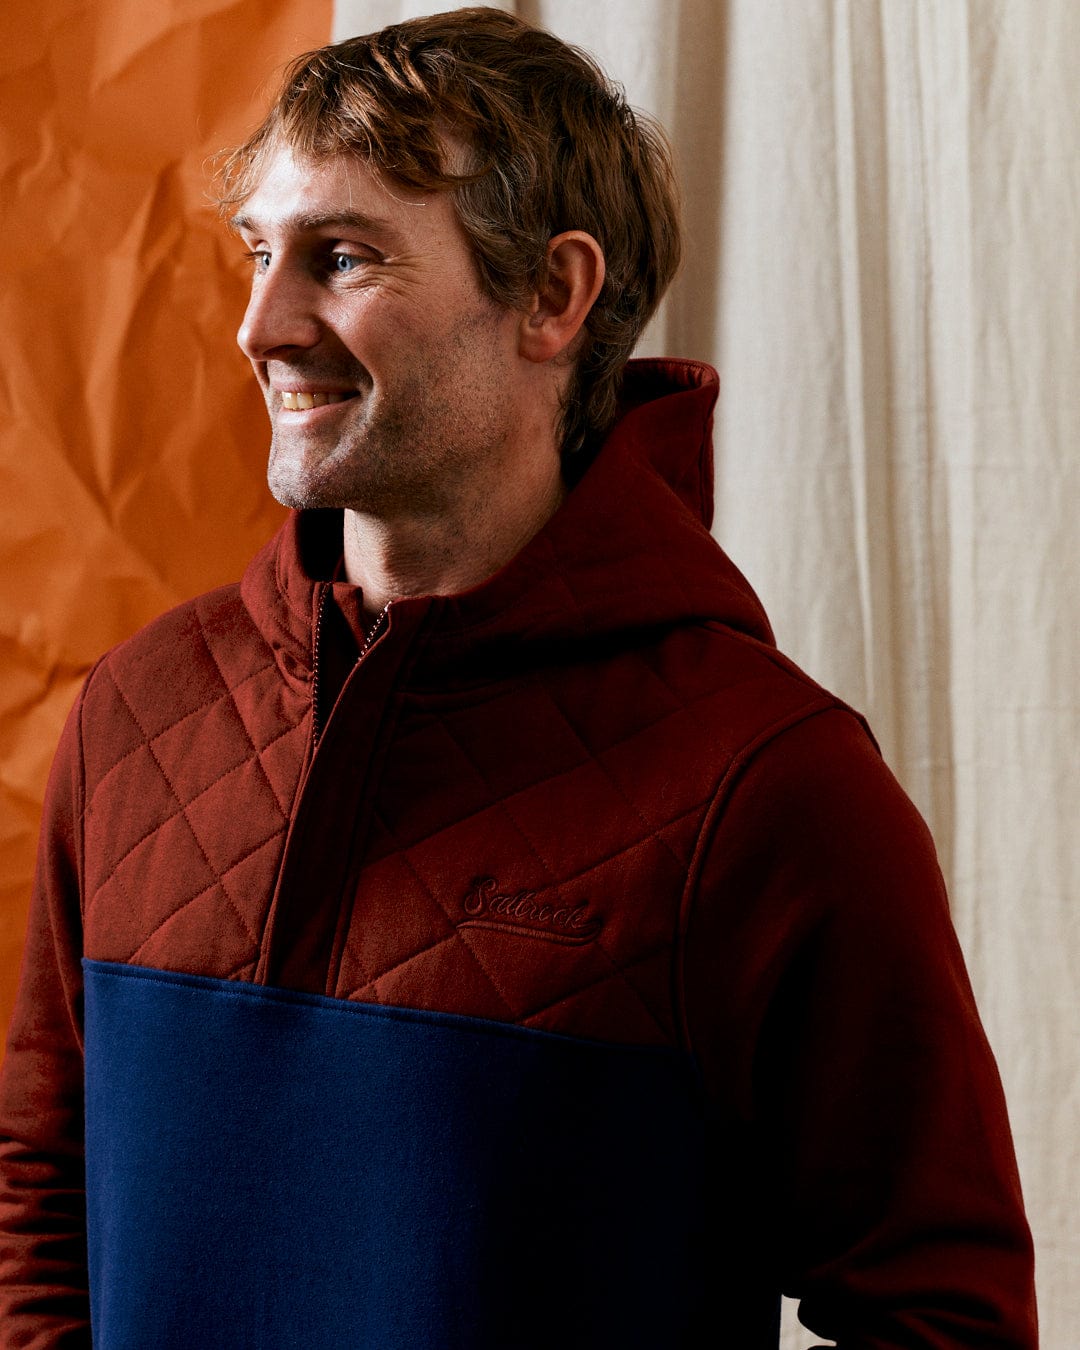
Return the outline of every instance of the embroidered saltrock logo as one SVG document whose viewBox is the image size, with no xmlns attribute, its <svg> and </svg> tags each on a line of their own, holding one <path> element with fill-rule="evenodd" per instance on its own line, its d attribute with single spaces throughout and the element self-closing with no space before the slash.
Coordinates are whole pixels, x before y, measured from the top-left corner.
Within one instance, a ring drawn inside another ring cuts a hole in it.
<svg viewBox="0 0 1080 1350">
<path fill-rule="evenodd" d="M 458 928 L 475 927 L 493 929 L 570 945 L 585 944 L 595 939 L 602 926 L 602 919 L 590 914 L 587 902 L 569 904 L 544 898 L 541 892 L 523 890 L 502 892 L 494 877 L 475 878 L 463 901 L 463 908 L 467 917 L 458 924 Z"/>
</svg>

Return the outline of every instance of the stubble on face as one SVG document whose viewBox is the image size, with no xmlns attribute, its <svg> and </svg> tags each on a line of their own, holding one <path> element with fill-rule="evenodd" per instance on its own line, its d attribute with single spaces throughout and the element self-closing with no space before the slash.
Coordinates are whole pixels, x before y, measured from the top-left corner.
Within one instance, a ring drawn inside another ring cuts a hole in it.
<svg viewBox="0 0 1080 1350">
<path fill-rule="evenodd" d="M 502 520 L 538 514 L 523 496 L 549 503 L 552 475 L 558 476 L 557 448 L 551 439 L 546 373 L 522 353 L 522 330 L 528 313 L 506 310 L 483 289 L 474 253 L 448 196 L 415 194 L 396 187 L 368 165 L 348 156 L 312 163 L 279 146 L 265 168 L 264 176 L 234 222 L 253 260 L 252 292 L 239 336 L 266 397 L 273 431 L 267 479 L 276 498 L 294 509 L 339 508 L 404 537 L 503 538 Z"/>
<path fill-rule="evenodd" d="M 280 397 L 272 387 L 266 393 L 273 428 L 267 482 L 279 502 L 294 509 L 341 508 L 389 520 L 403 515 L 445 516 L 498 461 L 511 435 L 496 339 L 502 313 L 493 303 L 462 315 L 437 348 L 425 342 L 394 380 L 375 383 L 365 368 L 346 351 L 339 362 L 322 353 L 297 354 L 287 363 L 269 362 L 268 374 L 272 383 L 306 382 L 346 387 L 358 391 L 327 422 L 324 433 L 279 422 Z"/>
</svg>

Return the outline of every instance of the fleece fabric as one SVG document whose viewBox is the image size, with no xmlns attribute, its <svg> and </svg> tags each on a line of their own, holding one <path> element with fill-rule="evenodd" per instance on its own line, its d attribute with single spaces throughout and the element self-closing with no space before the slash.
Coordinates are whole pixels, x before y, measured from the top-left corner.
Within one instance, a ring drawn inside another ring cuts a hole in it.
<svg viewBox="0 0 1080 1350">
<path fill-rule="evenodd" d="M 152 1345 L 263 1347 L 406 1350 L 461 1343 L 479 1350 L 572 1344 L 647 1348 L 679 1342 L 691 1317 L 696 1254 L 701 1250 L 702 1123 L 695 1077 L 684 1056 L 663 1048 L 619 1047 L 507 1025 L 119 966 L 86 964 L 88 1226 L 94 1343 L 140 1350 Z M 193 1242 L 192 1215 L 242 1216 L 201 1225 Z"/>
<path fill-rule="evenodd" d="M 797 1296 L 805 1323 L 848 1349 L 1035 1346 L 1030 1250 L 1000 1087 L 971 996 L 928 835 L 858 718 L 779 655 L 756 597 L 710 536 L 713 372 L 690 362 L 632 363 L 619 423 L 559 512 L 506 568 L 467 594 L 397 600 L 366 647 L 361 595 L 339 580 L 341 514 L 296 515 L 235 585 L 181 606 L 105 657 L 91 674 L 66 729 L 51 779 L 21 990 L 0 1089 L 0 1309 L 9 1345 L 83 1345 L 92 1319 L 96 1346 L 276 1345 L 478 1347 L 775 1345 L 778 1294 Z"/>
</svg>

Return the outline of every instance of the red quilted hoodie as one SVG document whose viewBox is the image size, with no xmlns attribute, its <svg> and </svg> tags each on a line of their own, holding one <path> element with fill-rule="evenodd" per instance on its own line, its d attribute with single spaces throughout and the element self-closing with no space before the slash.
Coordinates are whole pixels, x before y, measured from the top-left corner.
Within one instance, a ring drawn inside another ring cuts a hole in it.
<svg viewBox="0 0 1080 1350">
<path fill-rule="evenodd" d="M 336 580 L 342 528 L 335 512 L 295 516 L 253 562 L 242 581 L 170 612 L 99 662 L 67 724 L 50 783 L 22 983 L 0 1090 L 2 1345 L 81 1345 L 116 1346 L 643 1347 L 775 1344 L 778 1293 L 799 1297 L 805 1322 L 843 1347 L 1034 1347 L 1029 1241 L 996 1072 L 979 1025 L 927 833 L 856 717 L 778 654 L 756 597 L 709 536 L 714 373 L 699 364 L 632 362 L 622 420 L 559 513 L 503 571 L 466 594 L 395 601 L 365 651 L 358 593 Z"/>
</svg>

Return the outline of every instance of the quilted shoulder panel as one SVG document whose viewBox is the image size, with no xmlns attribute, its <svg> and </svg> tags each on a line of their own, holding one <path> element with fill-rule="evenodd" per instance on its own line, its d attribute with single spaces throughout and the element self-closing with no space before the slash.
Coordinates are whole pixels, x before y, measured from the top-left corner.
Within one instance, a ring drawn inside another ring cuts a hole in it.
<svg viewBox="0 0 1080 1350">
<path fill-rule="evenodd" d="M 82 728 L 85 761 L 84 894 L 87 955 L 98 959 L 132 961 L 228 977 L 252 969 L 309 740 L 309 700 L 281 678 L 273 655 L 240 601 L 236 586 L 204 596 L 167 614 L 110 654 L 97 669 L 86 695 Z"/>
</svg>

